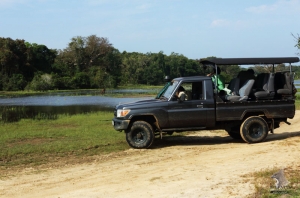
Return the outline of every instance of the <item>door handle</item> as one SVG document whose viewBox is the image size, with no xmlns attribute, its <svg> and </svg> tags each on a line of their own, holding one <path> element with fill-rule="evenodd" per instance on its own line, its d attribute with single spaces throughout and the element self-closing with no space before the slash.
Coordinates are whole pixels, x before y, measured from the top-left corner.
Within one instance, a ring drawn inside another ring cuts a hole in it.
<svg viewBox="0 0 300 198">
<path fill-rule="evenodd" d="M 203 105 L 197 105 L 197 108 L 203 108 Z"/>
</svg>

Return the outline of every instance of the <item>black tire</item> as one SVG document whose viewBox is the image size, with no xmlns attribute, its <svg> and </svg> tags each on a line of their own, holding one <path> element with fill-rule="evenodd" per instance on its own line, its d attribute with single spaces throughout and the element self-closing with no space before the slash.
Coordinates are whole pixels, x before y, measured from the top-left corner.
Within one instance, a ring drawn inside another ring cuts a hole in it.
<svg viewBox="0 0 300 198">
<path fill-rule="evenodd" d="M 238 124 L 237 126 L 233 126 L 230 128 L 225 129 L 230 137 L 234 138 L 232 139 L 241 140 L 242 138 L 240 132 L 240 127 Z"/>
<path fill-rule="evenodd" d="M 150 124 L 144 121 L 137 121 L 133 123 L 131 129 L 126 134 L 126 140 L 129 145 L 133 148 L 140 149 L 142 149 L 150 147 L 154 140 L 154 135 L 152 127 Z"/>
<path fill-rule="evenodd" d="M 238 140 L 241 140 L 242 138 L 240 133 L 238 132 L 240 131 L 227 131 L 227 132 L 231 138 Z"/>
<path fill-rule="evenodd" d="M 242 123 L 240 130 L 240 133 L 243 140 L 248 143 L 256 143 L 261 142 L 267 137 L 268 133 L 268 126 L 266 122 L 262 117 L 257 116 L 253 116 L 248 118 Z"/>
</svg>

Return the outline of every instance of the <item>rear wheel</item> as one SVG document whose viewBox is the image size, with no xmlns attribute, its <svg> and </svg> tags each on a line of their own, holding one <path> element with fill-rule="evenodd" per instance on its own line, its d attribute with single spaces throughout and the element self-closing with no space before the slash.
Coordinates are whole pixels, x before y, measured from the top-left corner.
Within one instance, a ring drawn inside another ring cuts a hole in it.
<svg viewBox="0 0 300 198">
<path fill-rule="evenodd" d="M 150 124 L 144 121 L 137 121 L 133 123 L 131 129 L 126 134 L 126 140 L 129 145 L 133 148 L 141 149 L 150 147 L 154 140 L 154 135 L 152 127 Z"/>
<path fill-rule="evenodd" d="M 266 122 L 262 117 L 257 116 L 253 116 L 248 118 L 242 123 L 240 130 L 240 133 L 243 140 L 249 143 L 257 143 L 262 141 L 267 137 L 268 133 L 268 126 Z"/>
</svg>

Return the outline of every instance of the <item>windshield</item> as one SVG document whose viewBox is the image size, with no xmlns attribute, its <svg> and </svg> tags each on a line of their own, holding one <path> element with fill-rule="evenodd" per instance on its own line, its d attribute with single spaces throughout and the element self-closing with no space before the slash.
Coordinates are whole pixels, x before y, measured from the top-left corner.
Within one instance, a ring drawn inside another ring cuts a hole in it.
<svg viewBox="0 0 300 198">
<path fill-rule="evenodd" d="M 155 98 L 158 99 L 162 96 L 169 86 L 170 86 L 171 82 L 167 82 L 166 84 L 160 91 Z"/>
<path fill-rule="evenodd" d="M 177 81 L 173 81 L 169 86 L 162 96 L 166 98 L 170 98 L 172 94 L 177 86 L 179 82 Z"/>
</svg>

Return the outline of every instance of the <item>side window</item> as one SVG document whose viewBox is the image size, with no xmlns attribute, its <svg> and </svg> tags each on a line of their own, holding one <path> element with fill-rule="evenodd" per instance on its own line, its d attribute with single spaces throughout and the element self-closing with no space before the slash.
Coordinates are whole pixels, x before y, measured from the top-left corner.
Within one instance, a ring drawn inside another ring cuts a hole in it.
<svg viewBox="0 0 300 198">
<path fill-rule="evenodd" d="M 185 82 L 180 85 L 184 88 L 184 92 L 186 95 L 186 100 L 191 100 L 192 98 L 192 83 L 186 82 Z"/>
<path fill-rule="evenodd" d="M 194 82 L 192 85 L 192 100 L 203 100 L 203 86 L 202 81 L 198 81 L 200 82 Z"/>
<path fill-rule="evenodd" d="M 186 100 L 203 100 L 203 86 L 202 81 L 198 81 L 200 82 L 186 82 L 181 84 L 181 88 L 182 87 L 184 88 L 184 92 L 186 95 Z"/>
</svg>

